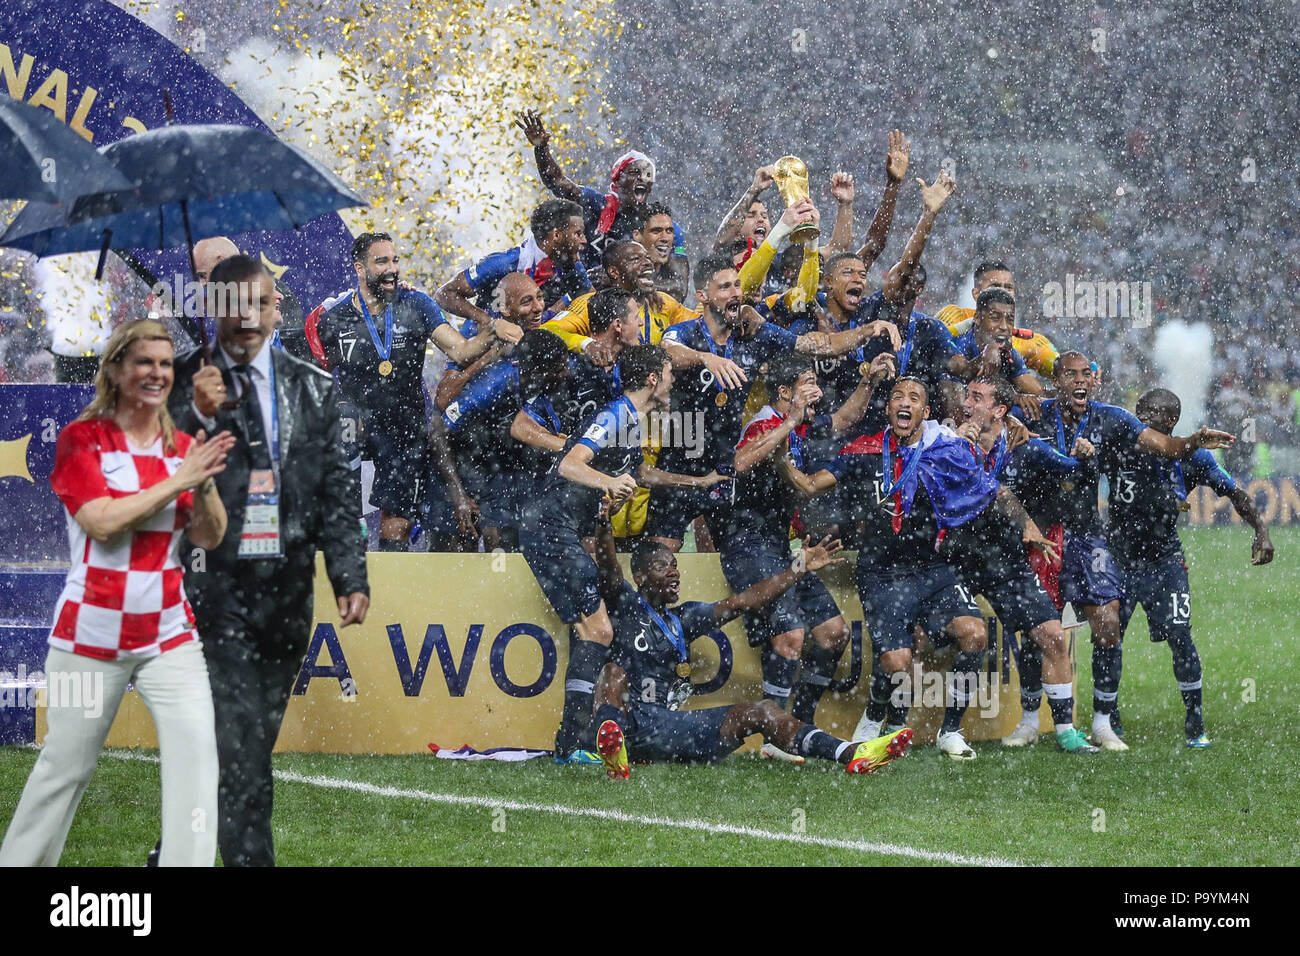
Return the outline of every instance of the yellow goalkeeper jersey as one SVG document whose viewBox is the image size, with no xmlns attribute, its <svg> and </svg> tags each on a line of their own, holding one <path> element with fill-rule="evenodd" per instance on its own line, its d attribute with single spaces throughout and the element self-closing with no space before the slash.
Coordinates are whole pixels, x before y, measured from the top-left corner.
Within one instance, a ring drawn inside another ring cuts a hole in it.
<svg viewBox="0 0 1300 956">
<path fill-rule="evenodd" d="M 1043 334 L 1027 329 L 1016 328 L 1012 341 L 1013 346 L 1029 367 L 1043 377 L 1050 379 L 1053 375 L 1059 352 L 1051 341 Z M 975 309 L 950 304 L 941 309 L 936 317 L 943 323 L 954 337 L 964 334 L 973 327 Z"/>
</svg>

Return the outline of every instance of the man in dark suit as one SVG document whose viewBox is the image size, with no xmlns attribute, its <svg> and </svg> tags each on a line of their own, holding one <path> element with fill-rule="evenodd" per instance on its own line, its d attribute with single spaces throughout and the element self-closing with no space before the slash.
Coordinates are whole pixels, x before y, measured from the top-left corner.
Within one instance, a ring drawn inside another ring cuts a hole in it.
<svg viewBox="0 0 1300 956">
<path fill-rule="evenodd" d="M 169 407 L 178 428 L 186 432 L 230 430 L 238 439 L 216 484 L 230 519 L 222 545 L 206 554 L 187 541 L 182 543 L 186 588 L 203 642 L 213 692 L 220 771 L 218 842 L 225 865 L 274 865 L 271 825 L 273 785 L 271 756 L 294 681 L 304 661 L 313 613 L 313 583 L 316 550 L 323 550 L 343 626 L 362 623 L 370 604 L 357 489 L 343 451 L 334 385 L 329 375 L 266 344 L 274 327 L 275 293 L 272 275 L 257 260 L 235 254 L 213 268 L 208 285 L 209 312 L 217 321 L 218 345 L 208 366 L 199 350 L 178 359 Z"/>
</svg>

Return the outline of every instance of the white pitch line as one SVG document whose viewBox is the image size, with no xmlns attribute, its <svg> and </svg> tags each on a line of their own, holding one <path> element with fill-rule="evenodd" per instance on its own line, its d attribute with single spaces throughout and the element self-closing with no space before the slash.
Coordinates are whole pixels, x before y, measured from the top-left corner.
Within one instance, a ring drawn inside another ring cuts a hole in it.
<svg viewBox="0 0 1300 956">
<path fill-rule="evenodd" d="M 625 813 L 621 811 L 553 804 L 529 803 L 498 798 L 433 792 L 379 785 L 334 777 L 305 775 L 290 771 L 276 770 L 273 775 L 279 780 L 331 789 L 344 790 L 376 796 L 412 799 L 441 804 L 590 818 L 607 821 L 677 829 L 721 835 L 729 835 L 899 857 L 955 865 L 991 867 L 1010 867 L 1023 865 L 1014 861 L 995 857 L 971 856 L 944 851 L 933 851 L 897 844 L 831 838 L 761 829 L 690 818 L 675 818 Z M 158 756 L 107 748 L 102 754 L 115 758 L 157 763 Z"/>
</svg>

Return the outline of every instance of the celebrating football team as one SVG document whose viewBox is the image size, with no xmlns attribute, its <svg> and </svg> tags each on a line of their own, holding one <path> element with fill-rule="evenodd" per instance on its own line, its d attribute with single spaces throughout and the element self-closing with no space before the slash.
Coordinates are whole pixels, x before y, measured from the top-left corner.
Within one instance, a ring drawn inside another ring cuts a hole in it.
<svg viewBox="0 0 1300 956">
<path fill-rule="evenodd" d="M 1147 383 L 1134 411 L 1094 399 L 1105 372 L 1088 356 L 1021 326 L 1011 256 L 974 263 L 971 307 L 948 305 L 929 316 L 915 307 L 926 289 L 925 250 L 958 186 L 947 170 L 907 183 L 911 143 L 895 130 L 884 149 L 883 191 L 867 232 L 854 240 L 854 176 L 836 171 L 824 188 L 836 208 L 827 232 L 803 161 L 788 156 L 760 169 L 691 268 L 677 197 L 664 197 L 653 159 L 633 150 L 614 160 L 604 190 L 574 183 L 552 152 L 545 117 L 527 110 L 515 118 L 550 198 L 520 214 L 523 244 L 462 265 L 429 296 L 400 277 L 401 244 L 380 230 L 357 236 L 352 252 L 358 285 L 308 316 L 307 341 L 358 424 L 356 464 L 370 461 L 379 550 L 520 551 L 571 640 L 554 752 L 556 762 L 603 764 L 611 777 L 627 778 L 634 762 L 717 760 L 760 733 L 765 757 L 798 763 L 815 756 L 870 774 L 909 750 L 910 672 L 921 648 L 951 649 L 937 750 L 957 761 L 977 758 L 961 727 L 989 651 L 983 599 L 1017 650 L 1022 717 L 1001 744 L 1026 747 L 1038 739 L 1043 695 L 1057 749 L 1068 756 L 1127 750 L 1119 707 L 1123 635 L 1140 604 L 1154 641 L 1167 643 L 1185 711 L 1185 746 L 1209 748 L 1200 659 L 1191 635 L 1191 590 L 1175 523 L 1195 485 L 1226 496 L 1255 533 L 1251 563 L 1269 563 L 1274 551 L 1260 514 L 1211 453 L 1234 443 L 1234 435 L 1205 426 L 1178 438 L 1179 396 Z M 870 643 L 867 705 L 849 740 L 819 728 L 816 714 L 850 644 L 850 625 L 819 574 L 846 546 L 856 550 L 856 583 Z M 761 699 L 729 707 L 682 708 L 692 692 L 689 642 L 737 617 L 761 659 Z M 717 551 L 731 596 L 714 603 L 681 602 L 677 553 L 691 540 L 698 551 Z M 1062 618 L 1067 602 L 1092 633 L 1092 732 L 1076 727 L 1072 646 Z M 915 225 L 874 290 L 868 272 L 886 248 L 898 203 L 917 208 Z M 452 363 L 427 402 L 420 373 L 430 344 Z M 761 197 L 776 187 L 786 204 L 779 215 Z"/>
</svg>

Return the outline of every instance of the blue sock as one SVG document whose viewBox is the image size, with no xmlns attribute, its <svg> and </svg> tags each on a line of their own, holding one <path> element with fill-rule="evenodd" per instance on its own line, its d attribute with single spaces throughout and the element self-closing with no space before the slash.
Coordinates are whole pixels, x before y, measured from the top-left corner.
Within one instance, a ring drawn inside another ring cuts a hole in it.
<svg viewBox="0 0 1300 956">
<path fill-rule="evenodd" d="M 796 753 L 839 762 L 847 764 L 856 748 L 851 743 L 831 735 L 809 724 L 803 724 L 796 733 L 794 739 L 794 749 Z"/>
<path fill-rule="evenodd" d="M 1094 645 L 1092 655 L 1092 665 L 1094 684 L 1094 714 L 1109 714 L 1114 710 L 1122 671 L 1122 645 L 1111 647 L 1100 647 Z"/>
<path fill-rule="evenodd" d="M 762 659 L 763 695 L 765 699 L 771 700 L 784 710 L 788 703 L 799 663 L 798 659 L 789 659 L 776 654 L 770 648 L 765 650 Z"/>
<path fill-rule="evenodd" d="M 1202 667 L 1198 652 L 1189 634 L 1185 637 L 1170 638 L 1168 642 L 1173 656 L 1173 669 L 1186 710 L 1185 725 L 1186 737 L 1192 738 L 1204 733 L 1202 677 Z"/>
<path fill-rule="evenodd" d="M 556 738 L 555 748 L 557 756 L 565 757 L 579 748 L 592 723 L 594 688 L 610 650 L 603 645 L 590 641 L 572 640 L 569 661 L 565 677 L 565 689 L 562 722 Z"/>
<path fill-rule="evenodd" d="M 869 692 L 869 699 L 866 712 L 869 719 L 875 721 L 884 721 L 886 716 L 892 683 L 889 675 L 884 672 L 880 662 L 879 652 L 873 652 L 873 662 Z"/>
<path fill-rule="evenodd" d="M 949 702 L 946 708 L 941 728 L 941 734 L 959 730 L 963 717 L 976 690 L 976 683 L 985 652 L 981 650 L 973 652 L 959 652 L 954 659 L 949 684 Z"/>
<path fill-rule="evenodd" d="M 1021 704 L 1023 713 L 1027 715 L 1036 714 L 1040 708 L 1042 696 L 1042 665 L 1043 661 L 1041 648 L 1026 635 L 1020 647 L 1019 670 Z"/>
<path fill-rule="evenodd" d="M 821 697 L 829 686 L 836 670 L 842 650 L 832 650 L 813 642 L 803 665 L 803 672 L 795 689 L 790 708 L 791 715 L 802 722 L 810 724 L 814 722 L 815 712 Z"/>
</svg>

